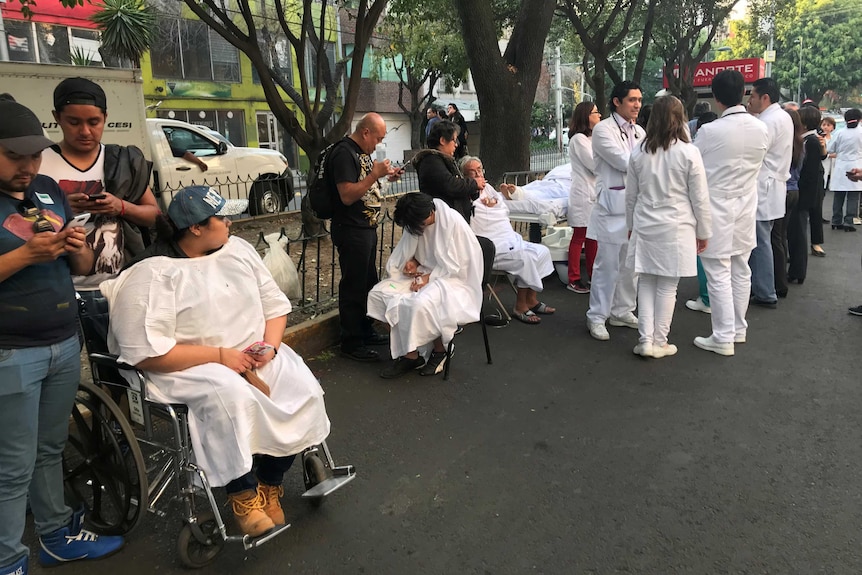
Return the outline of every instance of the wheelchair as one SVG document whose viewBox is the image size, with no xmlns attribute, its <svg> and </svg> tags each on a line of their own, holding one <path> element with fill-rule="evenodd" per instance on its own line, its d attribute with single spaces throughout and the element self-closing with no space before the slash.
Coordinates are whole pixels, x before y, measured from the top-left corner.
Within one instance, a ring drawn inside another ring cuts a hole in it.
<svg viewBox="0 0 862 575">
<path fill-rule="evenodd" d="M 188 410 L 185 405 L 160 403 L 148 397 L 144 374 L 130 365 L 121 364 L 107 349 L 108 312 L 105 300 L 87 301 L 79 299 L 79 319 L 94 382 L 81 381 L 71 417 L 69 437 L 63 456 L 66 496 L 75 503 L 85 505 L 88 527 L 101 534 L 126 535 L 140 523 L 145 510 L 165 518 L 171 504 L 179 504 L 184 524 L 179 534 L 177 549 L 181 563 L 187 568 L 201 568 L 212 562 L 227 543 L 241 543 L 245 551 L 258 547 L 288 529 L 290 524 L 281 525 L 258 537 L 230 534 L 206 475 L 194 462 L 188 423 Z M 353 480 L 356 474 L 353 465 L 336 466 L 325 441 L 302 451 L 300 458 L 305 490 L 301 497 L 319 506 L 324 498 Z M 120 372 L 132 374 L 128 381 Z"/>
</svg>

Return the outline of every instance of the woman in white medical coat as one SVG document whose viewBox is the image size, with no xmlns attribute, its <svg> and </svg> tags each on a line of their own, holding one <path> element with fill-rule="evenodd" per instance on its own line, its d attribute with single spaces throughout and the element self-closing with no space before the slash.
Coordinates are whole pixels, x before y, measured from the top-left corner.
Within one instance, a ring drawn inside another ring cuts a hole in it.
<svg viewBox="0 0 862 575">
<path fill-rule="evenodd" d="M 595 239 L 586 238 L 586 233 L 591 214 L 596 201 L 596 169 L 592 151 L 591 137 L 593 128 L 601 121 L 601 114 L 593 102 L 581 102 L 573 112 L 569 128 L 571 136 L 568 149 L 572 172 L 567 215 L 568 223 L 573 229 L 573 234 L 570 242 L 568 258 L 568 289 L 576 293 L 589 293 L 589 283 L 581 280 L 580 267 L 581 252 L 586 248 L 587 275 L 591 277 L 598 247 Z"/>
<path fill-rule="evenodd" d="M 638 295 L 638 317 L 639 341 L 633 353 L 646 357 L 658 358 L 676 354 L 678 348 L 668 342 L 679 278 L 696 275 L 696 255 L 706 248 L 708 238 L 712 236 L 710 207 L 705 173 L 700 153 L 689 141 L 685 113 L 681 102 L 673 96 L 662 96 L 655 101 L 644 141 L 632 151 L 626 185 L 626 218 L 630 236 L 626 265 L 639 274 Z"/>
<path fill-rule="evenodd" d="M 847 177 L 846 172 L 859 166 L 862 161 L 862 129 L 859 125 L 862 118 L 862 112 L 855 107 L 845 112 L 846 128 L 834 134 L 828 145 L 828 153 L 836 153 L 831 186 L 833 193 L 833 212 L 831 221 L 832 229 L 842 229 L 849 232 L 856 232 L 852 219 L 858 215 L 860 190 L 862 192 L 862 182 L 854 182 Z"/>
</svg>

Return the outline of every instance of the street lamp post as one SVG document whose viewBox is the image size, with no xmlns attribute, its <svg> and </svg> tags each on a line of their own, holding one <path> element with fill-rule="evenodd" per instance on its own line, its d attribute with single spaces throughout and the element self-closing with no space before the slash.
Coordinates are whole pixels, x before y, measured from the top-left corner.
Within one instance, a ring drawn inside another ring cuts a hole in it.
<svg viewBox="0 0 862 575">
<path fill-rule="evenodd" d="M 799 46 L 799 58 L 798 75 L 798 79 L 796 101 L 801 103 L 802 99 L 802 83 L 803 61 L 803 38 L 799 36 L 798 40 Z"/>
</svg>

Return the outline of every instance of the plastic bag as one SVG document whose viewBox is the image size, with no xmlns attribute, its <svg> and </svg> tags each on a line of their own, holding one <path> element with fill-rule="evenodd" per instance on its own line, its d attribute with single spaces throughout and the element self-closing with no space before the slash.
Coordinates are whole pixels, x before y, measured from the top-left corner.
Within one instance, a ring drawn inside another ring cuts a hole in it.
<svg viewBox="0 0 862 575">
<path fill-rule="evenodd" d="M 277 232 L 263 236 L 268 246 L 263 257 L 263 262 L 272 275 L 277 285 L 290 299 L 297 300 L 301 297 L 301 290 L 297 271 L 294 263 L 286 252 L 288 239 Z"/>
</svg>

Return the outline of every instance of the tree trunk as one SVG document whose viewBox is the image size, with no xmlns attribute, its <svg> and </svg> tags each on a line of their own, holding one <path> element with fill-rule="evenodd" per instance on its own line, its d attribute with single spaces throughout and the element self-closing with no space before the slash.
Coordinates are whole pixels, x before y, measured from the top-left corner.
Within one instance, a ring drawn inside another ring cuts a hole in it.
<svg viewBox="0 0 862 575">
<path fill-rule="evenodd" d="M 530 169 L 530 116 L 540 73 L 544 42 L 548 34 L 556 3 L 548 0 L 523 0 L 505 52 L 502 56 L 499 51 L 494 11 L 490 0 L 455 0 L 460 19 L 466 49 L 479 103 L 483 146 L 481 150 L 470 149 L 471 154 L 480 153 L 486 170 L 486 177 L 492 182 L 499 182 L 504 172 Z"/>
</svg>

